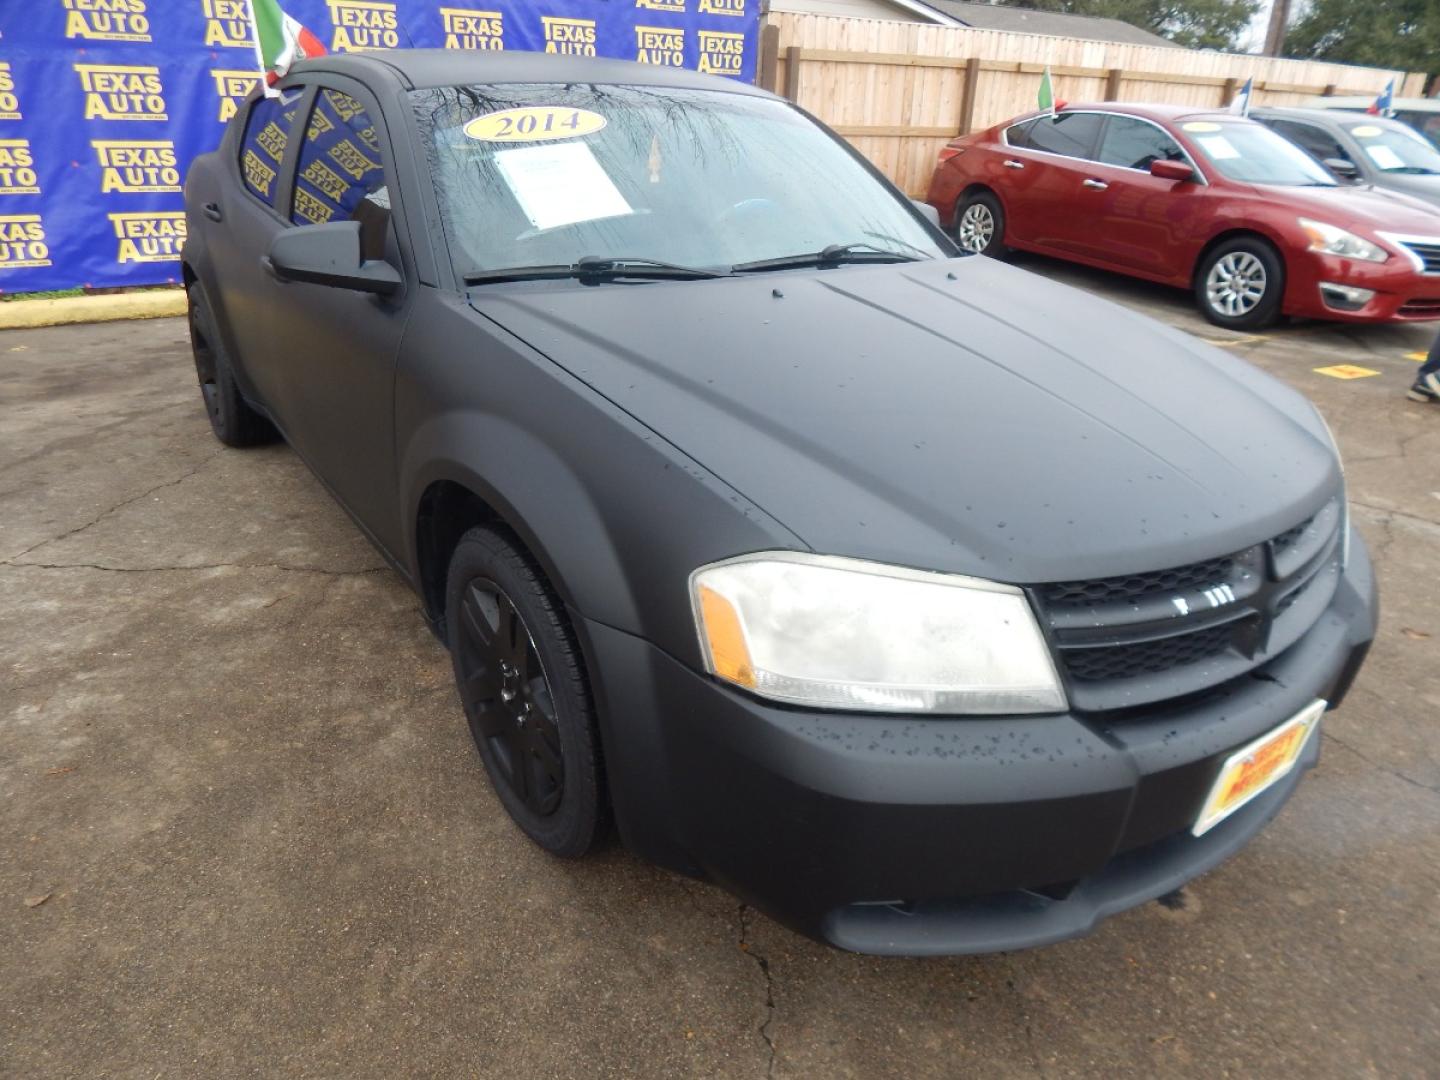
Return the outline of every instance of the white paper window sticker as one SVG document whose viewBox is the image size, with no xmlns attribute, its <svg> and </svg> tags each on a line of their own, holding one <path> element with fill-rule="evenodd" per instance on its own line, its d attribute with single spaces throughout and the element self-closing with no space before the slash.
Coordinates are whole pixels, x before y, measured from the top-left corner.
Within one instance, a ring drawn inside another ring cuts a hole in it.
<svg viewBox="0 0 1440 1080">
<path fill-rule="evenodd" d="M 529 146 L 497 152 L 493 157 L 498 169 L 532 225 L 540 230 L 633 213 L 632 209 L 586 144 L 579 141 Z"/>
<path fill-rule="evenodd" d="M 1405 167 L 1401 157 L 1390 147 L 1384 144 L 1368 144 L 1362 147 L 1377 167 L 1383 170 L 1398 169 Z"/>
<path fill-rule="evenodd" d="M 1238 158 L 1240 154 L 1229 141 L 1222 134 L 1212 136 L 1201 136 L 1197 140 L 1213 160 L 1222 160 Z"/>
</svg>

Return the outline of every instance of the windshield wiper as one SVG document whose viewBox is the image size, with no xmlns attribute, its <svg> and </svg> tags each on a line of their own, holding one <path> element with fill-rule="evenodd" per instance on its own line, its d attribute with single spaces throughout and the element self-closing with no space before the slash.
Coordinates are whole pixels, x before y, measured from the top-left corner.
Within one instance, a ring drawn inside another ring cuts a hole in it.
<svg viewBox="0 0 1440 1080">
<path fill-rule="evenodd" d="M 886 263 L 920 261 L 921 256 L 878 247 L 865 243 L 831 244 L 818 252 L 798 254 L 735 264 L 731 269 L 734 273 L 744 273 L 783 269 L 832 266 L 844 263 Z"/>
<path fill-rule="evenodd" d="M 500 282 L 549 279 L 610 280 L 621 277 L 648 280 L 678 280 L 705 279 L 729 276 L 725 273 L 680 265 L 648 258 L 596 256 L 582 256 L 574 264 L 548 264 L 469 271 L 462 277 L 466 285 L 475 285 Z"/>
</svg>

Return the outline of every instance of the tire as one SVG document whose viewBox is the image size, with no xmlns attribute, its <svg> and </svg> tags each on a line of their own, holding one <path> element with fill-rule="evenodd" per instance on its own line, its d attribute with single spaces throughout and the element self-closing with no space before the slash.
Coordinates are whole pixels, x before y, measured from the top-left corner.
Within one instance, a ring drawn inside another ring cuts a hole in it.
<svg viewBox="0 0 1440 1080">
<path fill-rule="evenodd" d="M 1197 305 L 1207 320 L 1222 327 L 1238 330 L 1252 330 L 1269 326 L 1278 320 L 1285 286 L 1284 264 L 1278 252 L 1263 238 L 1242 236 L 1221 243 L 1204 256 L 1196 270 L 1194 286 Z"/>
<path fill-rule="evenodd" d="M 955 220 L 955 240 L 963 250 L 996 258 L 1002 257 L 1007 251 L 1003 241 L 1005 233 L 1005 215 L 998 198 L 990 191 L 976 191 L 962 198 L 957 205 Z"/>
<path fill-rule="evenodd" d="M 230 447 L 244 447 L 272 441 L 278 436 L 272 424 L 245 402 L 234 379 L 228 353 L 216 329 L 215 319 L 199 287 L 193 284 L 187 290 L 190 334 L 194 361 L 203 400 L 213 433 L 220 442 Z"/>
<path fill-rule="evenodd" d="M 446 626 L 456 683 L 473 738 L 494 789 L 513 821 L 540 847 L 559 857 L 578 858 L 591 849 L 600 833 L 604 817 L 603 771 L 594 708 L 578 647 L 560 602 L 510 533 L 482 525 L 465 532 L 451 557 L 446 586 Z"/>
</svg>

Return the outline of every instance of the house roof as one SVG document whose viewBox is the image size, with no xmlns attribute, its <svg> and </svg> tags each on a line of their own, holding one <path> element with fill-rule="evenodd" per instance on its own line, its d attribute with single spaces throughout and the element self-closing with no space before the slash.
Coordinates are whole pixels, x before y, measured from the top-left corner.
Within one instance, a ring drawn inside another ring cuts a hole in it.
<svg viewBox="0 0 1440 1080">
<path fill-rule="evenodd" d="M 962 2 L 958 0 L 924 0 L 928 6 L 964 25 L 980 29 L 1027 33 L 1139 45 L 1176 47 L 1173 42 L 1142 28 L 1118 19 L 1044 11 L 985 3 Z"/>
</svg>

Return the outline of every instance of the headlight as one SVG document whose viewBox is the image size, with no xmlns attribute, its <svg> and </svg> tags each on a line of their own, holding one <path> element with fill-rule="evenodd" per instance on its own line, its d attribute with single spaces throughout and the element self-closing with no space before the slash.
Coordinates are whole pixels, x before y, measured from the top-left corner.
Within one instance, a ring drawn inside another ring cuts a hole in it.
<svg viewBox="0 0 1440 1080">
<path fill-rule="evenodd" d="M 1309 239 L 1309 250 L 1374 262 L 1384 262 L 1389 256 L 1385 249 L 1357 235 L 1329 224 L 1302 218 L 1298 222 Z"/>
<path fill-rule="evenodd" d="M 870 711 L 995 714 L 1063 711 L 1066 701 L 1048 648 L 1024 594 L 1014 587 L 966 577 L 920 571 L 851 559 L 772 551 L 705 566 L 691 575 L 692 601 L 706 668 L 717 676 L 767 698 L 819 707 Z"/>
</svg>

